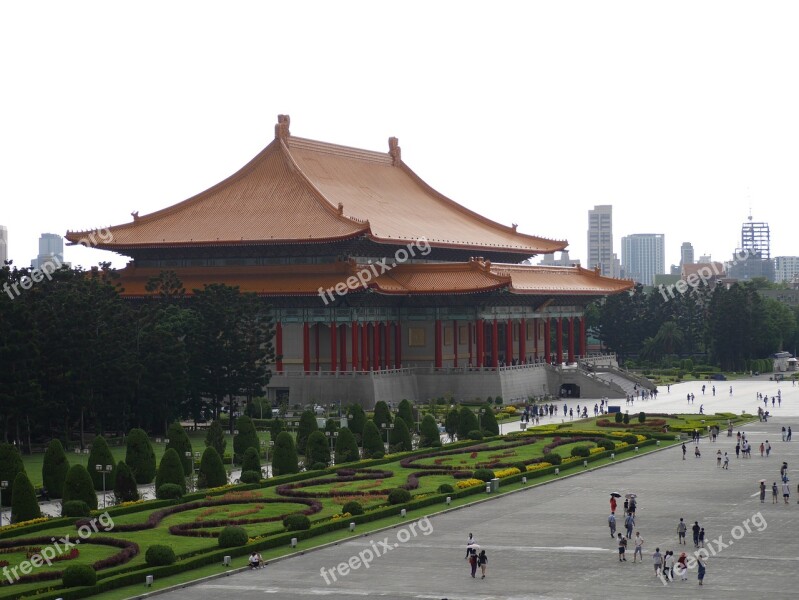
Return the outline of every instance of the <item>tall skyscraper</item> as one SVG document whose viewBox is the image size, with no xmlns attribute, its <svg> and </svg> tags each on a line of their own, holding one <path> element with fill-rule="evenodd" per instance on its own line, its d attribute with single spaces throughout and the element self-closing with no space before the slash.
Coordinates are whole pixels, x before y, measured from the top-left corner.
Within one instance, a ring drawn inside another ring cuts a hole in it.
<svg viewBox="0 0 799 600">
<path fill-rule="evenodd" d="M 64 263 L 63 248 L 63 241 L 62 237 L 56 234 L 46 233 L 42 233 L 39 239 L 39 252 L 37 257 L 31 261 L 32 268 L 40 268 L 45 262 L 52 262 L 59 266 Z"/>
<path fill-rule="evenodd" d="M 0 267 L 4 266 L 4 262 L 8 260 L 8 232 L 6 226 L 0 225 Z"/>
<path fill-rule="evenodd" d="M 753 222 L 750 214 L 747 221 L 742 225 L 741 236 L 741 249 L 747 250 L 752 254 L 759 254 L 762 260 L 770 260 L 770 232 L 769 225 L 764 222 Z"/>
<path fill-rule="evenodd" d="M 653 285 L 655 275 L 665 273 L 665 243 L 663 234 L 633 234 L 621 238 L 622 266 L 625 276 L 645 285 Z"/>
<path fill-rule="evenodd" d="M 680 265 L 694 264 L 694 248 L 690 242 L 683 242 L 681 246 L 681 256 Z"/>
<path fill-rule="evenodd" d="M 619 277 L 613 250 L 612 215 L 612 205 L 596 205 L 588 214 L 589 226 L 588 224 L 587 247 L 588 257 L 586 267 L 592 269 L 598 266 L 602 275 L 610 277 Z"/>
</svg>

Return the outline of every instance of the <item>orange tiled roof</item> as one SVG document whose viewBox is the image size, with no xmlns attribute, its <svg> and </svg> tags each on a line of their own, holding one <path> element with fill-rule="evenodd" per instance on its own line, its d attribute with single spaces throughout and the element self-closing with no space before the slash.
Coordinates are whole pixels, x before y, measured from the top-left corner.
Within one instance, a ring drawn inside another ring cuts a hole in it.
<svg viewBox="0 0 799 600">
<path fill-rule="evenodd" d="M 402 162 L 395 137 L 390 139 L 390 153 L 373 152 L 293 137 L 288 133 L 288 116 L 280 116 L 275 140 L 238 172 L 209 189 L 185 201 L 142 217 L 134 214 L 134 222 L 109 228 L 114 239 L 98 247 L 114 250 L 167 246 L 298 243 L 333 241 L 365 235 L 381 243 L 409 243 L 425 237 L 432 246 L 481 251 L 500 250 L 526 256 L 563 250 L 568 243 L 517 233 L 515 225 L 507 227 L 480 216 L 433 190 Z M 66 237 L 76 243 L 90 232 L 69 232 Z"/>
<path fill-rule="evenodd" d="M 379 267 L 375 278 L 372 267 L 350 261 L 316 265 L 238 266 L 221 268 L 207 267 L 191 267 L 174 269 L 190 296 L 193 289 L 202 289 L 204 284 L 219 283 L 238 286 L 243 291 L 267 296 L 318 295 L 320 289 L 332 289 L 350 279 L 351 283 L 348 292 L 364 291 L 364 284 L 378 293 L 392 295 L 434 294 L 438 295 L 480 293 L 504 288 L 515 294 L 574 295 L 599 295 L 623 291 L 632 287 L 633 282 L 606 278 L 583 268 L 528 266 L 497 264 L 474 259 L 464 263 L 404 263 L 381 273 Z M 120 272 L 123 297 L 149 296 L 145 289 L 147 282 L 161 272 L 160 268 L 141 268 L 130 265 Z"/>
<path fill-rule="evenodd" d="M 634 285 L 634 281 L 617 279 L 601 276 L 597 271 L 586 269 L 582 267 L 569 267 L 529 266 L 510 264 L 496 264 L 491 264 L 491 272 L 499 275 L 511 277 L 511 293 L 522 294 L 579 295 L 601 295 L 620 292 L 631 289 Z"/>
<path fill-rule="evenodd" d="M 702 279 L 711 278 L 722 278 L 726 276 L 725 265 L 722 263 L 714 261 L 710 263 L 701 263 L 683 264 L 681 267 L 681 279 L 685 280 L 691 275 L 698 277 L 700 268 L 703 272 L 703 276 Z"/>
</svg>

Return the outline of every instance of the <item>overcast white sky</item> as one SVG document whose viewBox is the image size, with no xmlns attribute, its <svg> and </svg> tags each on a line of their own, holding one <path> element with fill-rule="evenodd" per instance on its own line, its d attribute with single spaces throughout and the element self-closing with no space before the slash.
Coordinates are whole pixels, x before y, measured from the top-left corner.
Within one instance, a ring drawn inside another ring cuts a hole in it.
<svg viewBox="0 0 799 600">
<path fill-rule="evenodd" d="M 571 256 L 585 260 L 587 211 L 597 204 L 613 204 L 615 249 L 620 256 L 619 237 L 633 233 L 665 233 L 667 265 L 678 262 L 681 242 L 692 241 L 696 253 L 726 260 L 740 243 L 740 228 L 749 213 L 771 225 L 772 255 L 799 255 L 794 215 L 799 197 L 799 2 L 674 1 L 404 2 L 202 2 L 35 2 L 24 0 L 0 3 L 0 223 L 9 229 L 11 259 L 24 266 L 36 255 L 38 234 L 129 223 L 132 210 L 144 215 L 192 196 L 235 172 L 272 140 L 277 113 L 290 114 L 292 135 L 387 152 L 387 137 L 398 136 L 404 161 L 433 187 L 470 208 L 504 224 L 519 223 L 519 231 L 570 241 Z M 66 259 L 87 266 L 117 255 L 70 247 Z"/>
</svg>

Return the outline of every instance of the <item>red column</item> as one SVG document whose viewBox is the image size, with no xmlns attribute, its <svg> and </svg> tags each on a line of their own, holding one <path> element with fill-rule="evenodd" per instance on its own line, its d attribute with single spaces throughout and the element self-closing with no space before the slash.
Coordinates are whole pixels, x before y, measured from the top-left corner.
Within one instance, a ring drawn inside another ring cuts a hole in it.
<svg viewBox="0 0 799 600">
<path fill-rule="evenodd" d="M 310 372 L 310 336 L 309 325 L 307 321 L 303 323 L 303 367 L 306 374 Z"/>
<path fill-rule="evenodd" d="M 442 326 L 440 318 L 435 320 L 434 328 L 435 360 L 434 364 L 435 368 L 442 368 Z"/>
<path fill-rule="evenodd" d="M 506 365 L 511 365 L 513 362 L 513 343 L 512 339 L 513 329 L 513 323 L 511 319 L 508 319 L 506 325 L 506 344 L 505 359 Z"/>
<path fill-rule="evenodd" d="M 314 333 L 315 360 L 315 370 L 318 372 L 320 369 L 320 329 L 321 325 L 319 323 L 315 323 L 313 327 Z"/>
<path fill-rule="evenodd" d="M 551 326 L 550 319 L 551 318 L 547 317 L 544 322 L 543 348 L 545 362 L 550 364 L 551 360 Z"/>
<path fill-rule="evenodd" d="M 519 359 L 520 364 L 527 364 L 526 349 L 527 323 L 525 318 L 521 318 L 519 326 Z"/>
<path fill-rule="evenodd" d="M 491 361 L 491 365 L 494 369 L 498 367 L 498 323 L 495 317 L 492 323 L 492 333 L 491 348 L 492 354 Z"/>
<path fill-rule="evenodd" d="M 337 325 L 331 321 L 330 330 L 330 372 L 337 372 L 337 365 L 338 359 L 337 352 L 338 348 L 337 331 Z"/>
<path fill-rule="evenodd" d="M 380 360 L 381 350 L 380 325 L 379 323 L 374 323 L 372 331 L 373 335 L 372 346 L 373 353 L 372 370 L 380 370 L 381 366 Z"/>
<path fill-rule="evenodd" d="M 475 326 L 476 342 L 476 364 L 478 368 L 483 368 L 484 350 L 484 321 L 481 319 L 477 319 Z"/>
<path fill-rule="evenodd" d="M 580 319 L 580 352 L 582 356 L 586 356 L 587 354 L 586 324 L 585 320 L 586 318 L 584 314 Z"/>
<path fill-rule="evenodd" d="M 574 350 L 575 346 L 574 341 L 574 318 L 569 316 L 568 327 L 568 359 L 569 363 L 575 363 L 575 354 Z"/>
<path fill-rule="evenodd" d="M 387 321 L 387 323 L 383 324 L 383 343 L 384 341 L 383 349 L 384 347 L 383 355 L 384 365 L 385 369 L 391 369 L 390 350 L 391 332 L 390 325 Z"/>
<path fill-rule="evenodd" d="M 353 371 L 358 371 L 359 365 L 358 345 L 359 337 L 359 326 L 358 322 L 353 322 L 351 326 L 351 339 L 352 365 Z"/>
<path fill-rule="evenodd" d="M 283 373 L 283 362 L 282 358 L 283 354 L 283 339 L 282 324 L 278 321 L 275 326 L 275 336 L 276 369 L 278 373 Z"/>
<path fill-rule="evenodd" d="M 458 324 L 457 320 L 453 320 L 453 337 L 452 335 L 453 343 L 453 348 L 454 352 L 453 365 L 456 369 L 458 366 L 458 349 L 459 345 L 458 334 Z"/>
<path fill-rule="evenodd" d="M 366 371 L 370 370 L 369 353 L 369 323 L 363 323 L 361 326 L 361 332 L 362 336 L 361 343 L 361 370 Z"/>
<path fill-rule="evenodd" d="M 347 371 L 347 328 L 346 324 L 342 324 L 338 333 L 340 341 L 340 362 L 339 369 L 342 373 Z"/>
<path fill-rule="evenodd" d="M 394 331 L 395 355 L 395 368 L 401 368 L 401 356 L 402 342 L 401 323 L 393 323 Z"/>
<path fill-rule="evenodd" d="M 562 317 L 557 317 L 556 322 L 556 356 L 557 364 L 560 365 L 563 361 L 563 344 L 562 342 L 563 334 Z"/>
<path fill-rule="evenodd" d="M 539 325 L 540 321 L 538 318 L 534 318 L 533 321 L 534 354 L 533 355 L 534 360 L 537 360 L 539 357 Z"/>
<path fill-rule="evenodd" d="M 473 328 L 473 324 L 467 321 L 468 337 L 468 353 L 469 367 L 474 366 L 473 357 L 473 336 L 472 332 Z"/>
</svg>

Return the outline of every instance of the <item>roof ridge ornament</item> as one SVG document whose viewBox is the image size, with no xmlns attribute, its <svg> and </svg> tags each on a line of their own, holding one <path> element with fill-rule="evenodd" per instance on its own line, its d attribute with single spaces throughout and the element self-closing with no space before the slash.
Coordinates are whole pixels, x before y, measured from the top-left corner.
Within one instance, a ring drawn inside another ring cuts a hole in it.
<svg viewBox="0 0 799 600">
<path fill-rule="evenodd" d="M 401 160 L 401 149 L 398 144 L 398 137 L 390 137 L 388 141 L 389 143 L 389 154 L 392 159 L 392 166 L 400 166 Z"/>
<path fill-rule="evenodd" d="M 285 143 L 290 135 L 289 127 L 290 125 L 290 115 L 278 115 L 278 121 L 275 127 L 275 139 L 279 139 Z"/>
</svg>

